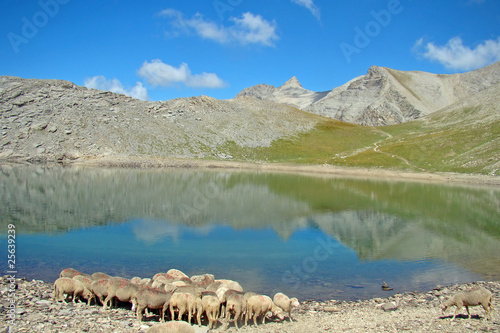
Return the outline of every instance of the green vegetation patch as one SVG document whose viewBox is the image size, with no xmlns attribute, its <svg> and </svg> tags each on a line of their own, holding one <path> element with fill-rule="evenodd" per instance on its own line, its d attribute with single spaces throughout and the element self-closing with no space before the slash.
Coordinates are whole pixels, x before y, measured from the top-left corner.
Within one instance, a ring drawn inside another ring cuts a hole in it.
<svg viewBox="0 0 500 333">
<path fill-rule="evenodd" d="M 375 142 L 384 138 L 383 134 L 371 127 L 355 125 L 335 120 L 322 120 L 311 130 L 293 137 L 282 138 L 274 141 L 269 147 L 247 148 L 236 145 L 234 142 L 228 142 L 222 147 L 218 149 L 225 152 L 237 159 L 270 161 L 271 162 L 287 162 L 309 164 L 315 164 L 332 163 L 338 155 L 349 154 L 358 149 L 371 146 Z"/>
</svg>

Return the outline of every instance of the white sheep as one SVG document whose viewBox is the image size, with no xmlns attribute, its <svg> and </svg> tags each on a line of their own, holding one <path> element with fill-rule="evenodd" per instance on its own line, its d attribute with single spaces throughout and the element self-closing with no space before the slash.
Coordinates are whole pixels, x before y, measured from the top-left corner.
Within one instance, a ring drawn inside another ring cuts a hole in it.
<svg viewBox="0 0 500 333">
<path fill-rule="evenodd" d="M 220 312 L 220 302 L 218 297 L 213 295 L 206 295 L 202 297 L 202 304 L 203 312 L 205 313 L 207 318 L 209 322 L 209 326 L 208 324 L 209 329 L 215 328 L 217 325 L 218 320 Z"/>
<path fill-rule="evenodd" d="M 292 298 L 290 299 L 289 297 L 282 293 L 276 293 L 273 298 L 273 302 L 279 307 L 286 313 L 288 313 L 288 318 L 289 316 L 290 321 L 293 321 L 291 314 L 291 312 L 295 307 L 299 307 L 301 305 L 300 304 L 297 298 Z"/>
<path fill-rule="evenodd" d="M 194 283 L 200 287 L 205 288 L 209 285 L 214 282 L 214 275 L 210 274 L 204 274 L 202 275 L 197 275 L 191 276 L 190 280 Z"/>
<path fill-rule="evenodd" d="M 488 317 L 491 313 L 492 305 L 492 295 L 490 291 L 482 287 L 472 291 L 467 291 L 459 292 L 449 299 L 442 304 L 442 308 L 443 314 L 448 308 L 452 306 L 456 306 L 455 314 L 451 320 L 454 320 L 459 310 L 465 305 L 468 315 L 468 320 L 470 317 L 469 306 L 475 306 L 482 305 Z"/>
<path fill-rule="evenodd" d="M 157 324 L 151 327 L 147 332 L 148 333 L 194 333 L 195 331 L 193 327 L 189 324 L 185 322 L 181 321 L 171 321 L 165 323 Z"/>
<path fill-rule="evenodd" d="M 94 280 L 108 279 L 112 277 L 111 276 L 105 273 L 100 272 L 96 272 L 91 275 L 91 278 Z"/>
<path fill-rule="evenodd" d="M 231 318 L 230 318 L 233 313 L 234 317 L 235 328 L 239 329 L 238 325 L 238 321 L 244 317 L 242 316 L 246 313 L 247 303 L 245 299 L 244 300 L 244 295 L 240 293 L 231 293 L 226 297 L 225 318 L 227 327 Z"/>
<path fill-rule="evenodd" d="M 170 269 L 164 276 L 168 279 L 176 280 L 180 280 L 185 278 L 189 279 L 189 278 L 186 274 L 179 270 L 175 269 Z"/>
<path fill-rule="evenodd" d="M 237 282 L 232 280 L 224 279 L 219 279 L 214 281 L 215 282 L 219 282 L 223 285 L 227 287 L 227 289 L 231 289 L 236 290 L 243 292 L 244 290 L 241 285 Z"/>
<path fill-rule="evenodd" d="M 285 319 L 284 318 L 281 309 L 274 304 L 270 297 L 263 295 L 256 295 L 248 298 L 247 304 L 247 308 L 245 318 L 245 325 L 249 324 L 247 320 L 253 316 L 254 325 L 257 326 L 257 318 L 262 315 L 262 324 L 266 323 L 265 322 L 266 314 L 270 311 L 281 320 Z"/>
<path fill-rule="evenodd" d="M 88 300 L 88 304 L 95 295 L 85 287 L 81 281 L 75 280 L 71 278 L 62 277 L 57 279 L 54 283 L 54 301 L 59 301 L 60 300 L 67 304 L 66 298 L 64 294 L 68 295 L 72 295 L 72 302 L 76 304 L 76 302 L 79 298 L 81 296 Z"/>
<path fill-rule="evenodd" d="M 193 313 L 196 308 L 196 299 L 197 295 L 187 292 L 178 292 L 176 291 L 169 300 L 170 312 L 172 320 L 175 318 L 175 312 L 174 308 L 178 310 L 178 321 L 182 320 L 182 316 L 186 313 L 188 314 L 188 321 L 190 324 L 192 319 Z"/>
</svg>

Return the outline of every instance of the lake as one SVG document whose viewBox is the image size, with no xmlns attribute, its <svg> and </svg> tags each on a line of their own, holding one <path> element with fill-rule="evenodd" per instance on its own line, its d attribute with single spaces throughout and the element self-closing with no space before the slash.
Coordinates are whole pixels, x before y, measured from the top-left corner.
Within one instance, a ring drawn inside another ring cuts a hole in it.
<svg viewBox="0 0 500 333">
<path fill-rule="evenodd" d="M 71 267 L 87 273 L 98 271 L 129 278 L 135 276 L 152 277 L 155 273 L 177 268 L 189 275 L 211 273 L 216 277 L 236 280 L 247 290 L 270 295 L 281 291 L 300 300 L 347 300 L 389 296 L 395 292 L 431 290 L 434 286 L 482 280 L 500 280 L 500 187 L 480 186 L 380 179 L 344 178 L 338 176 L 188 169 L 110 169 L 33 166 L 0 166 L 0 194 L 1 234 L 0 247 L 2 275 L 7 272 L 8 224 L 14 225 L 16 232 L 16 276 L 53 282 L 63 268 Z M 390 292 L 381 291 L 383 281 L 395 289 Z"/>
</svg>

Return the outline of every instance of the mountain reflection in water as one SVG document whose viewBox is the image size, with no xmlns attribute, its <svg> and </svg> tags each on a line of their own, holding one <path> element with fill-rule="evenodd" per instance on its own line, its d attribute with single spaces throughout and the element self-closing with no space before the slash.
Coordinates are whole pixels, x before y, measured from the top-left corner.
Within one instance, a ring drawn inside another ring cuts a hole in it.
<svg viewBox="0 0 500 333">
<path fill-rule="evenodd" d="M 386 281 L 398 291 L 425 289 L 435 285 L 463 282 L 475 279 L 500 280 L 500 190 L 496 187 L 480 187 L 444 184 L 333 177 L 322 175 L 300 175 L 251 172 L 187 170 L 147 170 L 1 166 L 0 171 L 0 206 L 2 233 L 6 234 L 8 223 L 16 224 L 18 269 L 25 277 L 54 280 L 61 269 L 70 266 L 86 271 L 105 271 L 114 275 L 148 277 L 159 271 L 178 268 L 190 275 L 211 272 L 217 277 L 238 280 L 247 289 L 268 293 L 283 291 L 304 298 L 327 299 L 346 299 L 388 294 L 380 291 L 381 282 Z M 7 251 L 6 239 L 2 238 L 0 251 Z"/>
</svg>

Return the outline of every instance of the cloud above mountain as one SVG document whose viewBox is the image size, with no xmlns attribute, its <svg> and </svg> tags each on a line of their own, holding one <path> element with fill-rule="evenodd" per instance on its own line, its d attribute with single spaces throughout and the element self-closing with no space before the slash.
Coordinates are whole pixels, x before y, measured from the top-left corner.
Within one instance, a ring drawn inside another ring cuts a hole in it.
<svg viewBox="0 0 500 333">
<path fill-rule="evenodd" d="M 220 88 L 226 86 L 225 82 L 214 73 L 208 73 L 204 72 L 200 74 L 192 74 L 187 63 L 183 63 L 177 67 L 164 63 L 159 59 L 155 59 L 149 62 L 146 60 L 138 71 L 138 75 L 146 80 L 151 86 L 171 86 L 177 84 L 182 84 L 188 87 L 203 88 Z"/>
<path fill-rule="evenodd" d="M 101 75 L 91 77 L 84 80 L 84 86 L 88 88 L 95 89 L 104 90 L 122 94 L 135 98 L 142 100 L 148 100 L 148 93 L 146 89 L 141 82 L 136 82 L 135 86 L 127 89 L 123 85 L 119 80 L 115 78 L 111 79 L 107 79 Z"/>
<path fill-rule="evenodd" d="M 266 46 L 273 46 L 275 42 L 279 39 L 276 33 L 276 22 L 265 20 L 261 15 L 257 15 L 249 12 L 244 13 L 239 17 L 229 17 L 230 25 L 224 25 L 208 19 L 204 17 L 201 13 L 196 13 L 190 18 L 185 17 L 182 12 L 174 9 L 165 9 L 158 14 L 168 19 L 172 30 L 166 34 L 173 37 L 183 34 L 194 34 L 205 39 L 209 39 L 222 44 L 233 43 L 237 43 L 242 45 L 253 44 L 260 44 Z"/>
<path fill-rule="evenodd" d="M 431 42 L 425 43 L 423 37 L 415 43 L 414 50 L 423 57 L 432 61 L 436 61 L 449 69 L 466 71 L 480 68 L 498 61 L 500 61 L 500 38 L 487 40 L 473 47 L 466 46 L 460 37 L 453 37 L 444 45 L 440 46 Z"/>
</svg>

